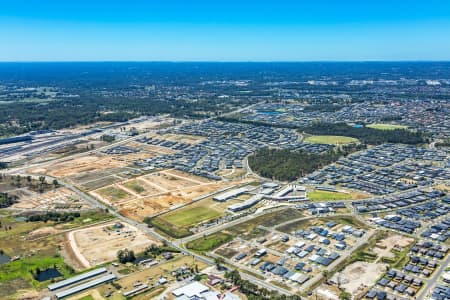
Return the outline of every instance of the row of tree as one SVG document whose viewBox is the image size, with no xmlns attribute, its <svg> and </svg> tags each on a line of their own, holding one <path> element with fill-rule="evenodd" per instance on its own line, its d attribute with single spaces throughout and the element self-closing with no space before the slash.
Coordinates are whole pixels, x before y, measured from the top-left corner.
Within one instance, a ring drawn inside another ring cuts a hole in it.
<svg viewBox="0 0 450 300">
<path fill-rule="evenodd" d="M 261 288 L 257 285 L 247 280 L 242 279 L 238 271 L 236 270 L 225 273 L 225 278 L 230 280 L 234 285 L 239 286 L 239 290 L 246 295 L 248 300 L 299 300 L 302 298 L 297 295 L 290 295 L 290 296 L 278 293 L 279 292 L 269 290 L 265 288 Z"/>
<path fill-rule="evenodd" d="M 157 244 L 152 244 L 148 247 L 146 248 L 142 254 L 145 256 L 154 258 L 166 252 L 178 253 L 181 252 L 177 249 L 167 246 L 165 242 L 164 245 L 160 246 L 155 245 Z"/>
<path fill-rule="evenodd" d="M 76 218 L 78 218 L 82 215 L 78 212 L 47 212 L 43 214 L 37 214 L 29 216 L 26 220 L 28 222 L 37 222 L 41 221 L 45 222 L 49 221 L 58 222 L 70 222 L 74 220 Z"/>
</svg>

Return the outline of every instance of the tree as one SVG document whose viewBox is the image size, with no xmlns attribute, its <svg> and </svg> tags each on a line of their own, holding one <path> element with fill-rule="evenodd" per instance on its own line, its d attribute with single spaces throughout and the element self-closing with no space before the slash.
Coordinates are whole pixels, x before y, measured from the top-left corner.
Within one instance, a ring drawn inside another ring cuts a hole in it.
<svg viewBox="0 0 450 300">
<path fill-rule="evenodd" d="M 41 184 L 44 184 L 46 180 L 46 177 L 44 176 L 39 176 L 39 180 Z"/>
<path fill-rule="evenodd" d="M 53 182 L 53 184 L 56 189 L 59 185 L 59 181 L 58 183 L 57 179 L 53 179 L 52 184 Z"/>
<path fill-rule="evenodd" d="M 349 292 L 343 291 L 339 296 L 340 299 L 343 300 L 350 300 L 352 299 L 352 295 Z"/>
<path fill-rule="evenodd" d="M 21 187 L 21 177 L 22 176 L 18 175 L 15 177 L 16 181 L 16 185 L 17 187 Z"/>
<path fill-rule="evenodd" d="M 222 267 L 222 266 L 225 262 L 225 260 L 221 257 L 216 257 L 214 260 L 214 262 L 216 266 L 216 268 L 220 270 Z"/>
<path fill-rule="evenodd" d="M 132 262 L 136 260 L 136 258 L 134 252 L 134 251 L 126 249 L 122 250 L 119 250 L 117 253 L 117 257 L 120 263 L 124 264 L 128 262 Z"/>
<path fill-rule="evenodd" d="M 199 274 L 196 274 L 193 279 L 195 281 L 200 281 L 202 278 L 203 277 Z"/>
<path fill-rule="evenodd" d="M 322 271 L 322 275 L 325 279 L 325 281 L 328 281 L 331 274 L 330 271 L 325 269 L 325 270 Z"/>
</svg>

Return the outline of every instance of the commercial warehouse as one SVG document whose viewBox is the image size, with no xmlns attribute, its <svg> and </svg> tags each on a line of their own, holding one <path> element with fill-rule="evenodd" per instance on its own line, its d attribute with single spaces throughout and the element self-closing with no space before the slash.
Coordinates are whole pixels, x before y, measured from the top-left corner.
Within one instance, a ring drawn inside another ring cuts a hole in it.
<svg viewBox="0 0 450 300">
<path fill-rule="evenodd" d="M 90 288 L 106 282 L 114 280 L 117 277 L 113 274 L 109 274 L 93 280 L 77 286 L 71 288 L 60 292 L 56 293 L 56 298 L 59 299 L 72 295 L 79 292 Z"/>
<path fill-rule="evenodd" d="M 231 190 L 218 195 L 214 197 L 213 196 L 213 200 L 220 202 L 224 202 L 228 200 L 233 198 L 250 191 L 252 189 L 248 186 L 244 186 L 246 187 L 243 187 Z"/>
<path fill-rule="evenodd" d="M 75 276 L 70 278 L 59 282 L 48 285 L 48 289 L 51 291 L 59 289 L 76 283 L 86 279 L 91 278 L 100 274 L 106 273 L 107 269 L 103 267 Z"/>
</svg>

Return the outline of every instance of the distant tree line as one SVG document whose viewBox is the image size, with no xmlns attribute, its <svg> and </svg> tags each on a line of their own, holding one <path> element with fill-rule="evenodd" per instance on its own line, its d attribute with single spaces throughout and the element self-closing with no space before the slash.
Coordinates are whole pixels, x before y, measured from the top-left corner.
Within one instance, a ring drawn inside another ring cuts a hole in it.
<svg viewBox="0 0 450 300">
<path fill-rule="evenodd" d="M 362 149 L 365 148 L 365 145 L 359 144 L 348 144 L 328 151 L 320 154 L 310 153 L 302 150 L 298 151 L 283 149 L 276 149 L 266 148 L 258 150 L 248 158 L 248 162 L 251 169 L 260 175 L 264 177 L 284 181 L 293 181 L 327 165 L 337 160 L 341 157 Z"/>
<path fill-rule="evenodd" d="M 345 123 L 327 123 L 319 122 L 306 127 L 301 128 L 300 131 L 310 134 L 319 135 L 336 135 L 347 136 L 359 139 L 363 143 L 374 145 L 385 143 L 420 144 L 427 142 L 427 139 L 423 133 L 419 132 L 414 132 L 406 129 L 382 130 L 366 127 L 359 128 L 351 126 Z"/>
<path fill-rule="evenodd" d="M 251 124 L 257 126 L 268 126 L 272 127 L 297 129 L 301 132 L 317 135 L 339 135 L 353 137 L 358 139 L 363 143 L 374 145 L 385 143 L 419 144 L 429 142 L 425 134 L 421 132 L 415 132 L 405 129 L 383 130 L 366 127 L 358 128 L 349 125 L 345 123 L 328 123 L 320 122 L 301 128 L 294 124 L 268 124 L 261 121 L 245 120 L 232 116 L 230 117 L 219 117 L 218 120 L 226 122 L 241 123 Z"/>
<path fill-rule="evenodd" d="M 303 110 L 305 112 L 333 112 L 338 111 L 344 107 L 345 106 L 335 104 L 333 103 L 322 103 L 320 104 L 313 104 L 305 106 Z"/>
<path fill-rule="evenodd" d="M 170 114 L 176 117 L 186 117 L 199 118 L 207 116 L 212 113 L 225 109 L 220 100 L 200 99 L 195 102 L 184 100 L 171 101 L 151 98 L 134 98 L 116 97 L 105 99 L 103 97 L 85 96 L 81 99 L 73 99 L 55 100 L 43 105 L 39 103 L 17 102 L 2 104 L 2 112 L 0 115 L 0 137 L 22 134 L 31 131 L 47 129 L 58 129 L 104 121 L 109 122 L 123 122 L 133 118 L 145 115 Z"/>
</svg>

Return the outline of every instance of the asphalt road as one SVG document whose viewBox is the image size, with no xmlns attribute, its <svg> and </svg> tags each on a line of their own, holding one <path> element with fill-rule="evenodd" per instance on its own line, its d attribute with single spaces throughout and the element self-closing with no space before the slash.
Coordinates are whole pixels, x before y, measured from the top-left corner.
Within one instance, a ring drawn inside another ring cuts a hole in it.
<svg viewBox="0 0 450 300">
<path fill-rule="evenodd" d="M 447 255 L 447 258 L 441 264 L 440 268 L 435 272 L 431 278 L 426 281 L 428 281 L 427 285 L 423 288 L 417 296 L 417 300 L 424 300 L 427 295 L 432 292 L 432 291 L 439 279 L 442 274 L 449 265 L 450 263 L 450 255 Z"/>
</svg>

